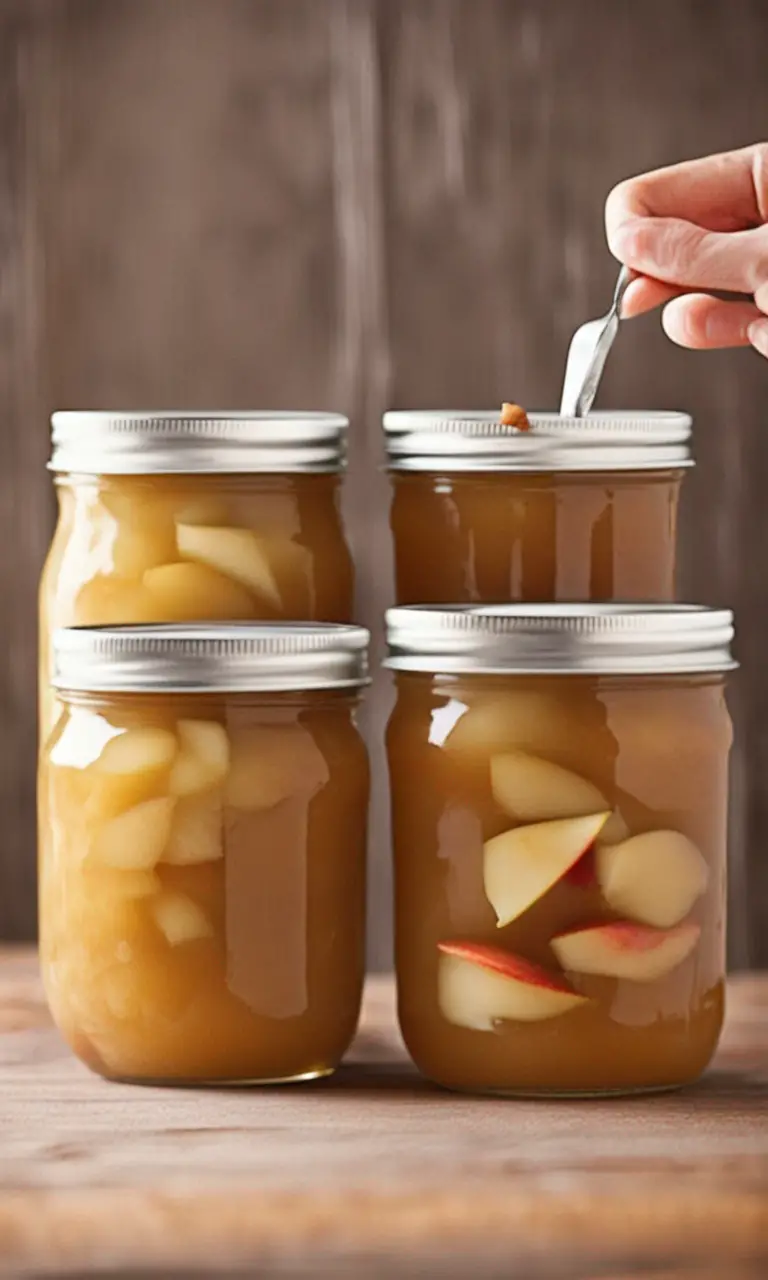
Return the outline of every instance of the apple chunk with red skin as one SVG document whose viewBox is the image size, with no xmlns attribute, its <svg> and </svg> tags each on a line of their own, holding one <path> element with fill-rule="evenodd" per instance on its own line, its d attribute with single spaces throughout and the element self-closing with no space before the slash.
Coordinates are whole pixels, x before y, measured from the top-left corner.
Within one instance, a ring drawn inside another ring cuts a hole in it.
<svg viewBox="0 0 768 1280">
<path fill-rule="evenodd" d="M 496 1021 L 534 1022 L 556 1017 L 584 1004 L 587 998 L 574 992 L 564 979 L 519 956 L 487 944 L 457 941 L 439 943 L 438 1001 L 443 1016 L 455 1025 L 475 1030 L 493 1031 Z"/>
<path fill-rule="evenodd" d="M 628 921 L 619 921 L 565 932 L 552 939 L 551 946 L 561 966 L 569 972 L 614 977 L 637 982 L 651 982 L 663 977 L 681 964 L 694 949 L 701 933 L 699 924 L 688 922 L 664 930 Z"/>
<path fill-rule="evenodd" d="M 568 872 L 593 843 L 610 816 L 608 811 L 578 817 L 554 820 L 515 828 L 487 841 L 484 846 L 484 886 L 486 894 L 496 913 L 499 927 L 503 927 L 521 915 Z"/>
<path fill-rule="evenodd" d="M 602 893 L 609 906 L 618 913 L 650 925 L 667 928 L 679 923 L 688 915 L 695 902 L 706 890 L 709 877 L 708 867 L 700 851 L 687 837 L 676 831 L 661 830 L 641 834 L 609 847 L 599 847 L 596 852 L 596 870 Z"/>
</svg>

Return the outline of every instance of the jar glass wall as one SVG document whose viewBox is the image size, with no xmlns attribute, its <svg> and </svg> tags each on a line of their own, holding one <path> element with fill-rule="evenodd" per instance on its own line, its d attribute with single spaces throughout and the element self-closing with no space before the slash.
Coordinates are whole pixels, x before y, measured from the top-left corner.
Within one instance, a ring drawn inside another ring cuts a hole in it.
<svg viewBox="0 0 768 1280">
<path fill-rule="evenodd" d="M 399 604 L 564 601 L 673 600 L 675 588 L 677 511 L 683 472 L 661 471 L 641 475 L 486 472 L 465 474 L 392 472 L 391 517 L 395 562 L 396 599 Z"/>
<path fill-rule="evenodd" d="M 562 419 L 555 415 L 531 415 L 532 429 L 525 433 L 504 428 L 489 415 L 442 415 L 426 412 L 385 415 L 392 495 L 391 512 L 397 600 L 400 604 L 650 600 L 671 601 L 675 590 L 677 512 L 684 470 L 690 464 L 687 442 L 691 421 L 684 415 L 595 415 L 585 420 Z"/>
<path fill-rule="evenodd" d="M 76 1054 L 104 1076 L 139 1081 L 235 1083 L 304 1079 L 332 1072 L 352 1038 L 358 1017 L 364 967 L 365 855 L 368 780 L 367 753 L 354 721 L 357 692 L 353 687 L 279 691 L 165 692 L 61 691 L 66 706 L 40 761 L 40 943 L 43 978 L 54 1019 Z"/>
<path fill-rule="evenodd" d="M 397 701 L 388 729 L 396 889 L 396 949 L 399 1017 L 407 1047 L 422 1071 L 438 1083 L 458 1089 L 518 1094 L 589 1094 L 654 1091 L 693 1081 L 707 1065 L 717 1044 L 723 1011 L 727 795 L 731 729 L 720 672 L 620 674 L 446 673 L 433 657 L 434 670 L 398 670 Z"/>
<path fill-rule="evenodd" d="M 59 626 L 250 619 L 301 619 L 348 622 L 353 614 L 354 571 L 340 510 L 343 419 L 325 415 L 244 416 L 239 419 L 198 415 L 154 417 L 105 415 L 67 415 L 54 434 L 54 459 L 60 514 L 40 589 L 40 691 L 44 735 L 53 724 L 53 705 L 49 688 L 51 632 Z M 304 433 L 291 443 L 290 431 Z"/>
</svg>

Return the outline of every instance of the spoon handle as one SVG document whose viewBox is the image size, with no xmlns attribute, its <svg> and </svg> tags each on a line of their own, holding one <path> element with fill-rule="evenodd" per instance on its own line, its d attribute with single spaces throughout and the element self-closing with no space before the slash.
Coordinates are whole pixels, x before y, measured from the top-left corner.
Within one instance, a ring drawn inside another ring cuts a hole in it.
<svg viewBox="0 0 768 1280">
<path fill-rule="evenodd" d="M 590 412 L 609 352 L 619 328 L 621 307 L 625 291 L 632 278 L 630 270 L 623 265 L 617 280 L 611 306 L 607 314 L 598 320 L 588 322 L 580 327 L 573 336 L 567 358 L 560 411 L 563 416 L 582 417 Z"/>
</svg>

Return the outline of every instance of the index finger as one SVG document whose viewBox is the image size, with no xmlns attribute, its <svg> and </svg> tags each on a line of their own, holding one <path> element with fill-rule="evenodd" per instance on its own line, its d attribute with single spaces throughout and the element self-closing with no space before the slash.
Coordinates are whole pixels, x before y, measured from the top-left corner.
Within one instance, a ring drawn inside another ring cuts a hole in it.
<svg viewBox="0 0 768 1280">
<path fill-rule="evenodd" d="M 612 190 L 606 203 L 606 228 L 609 240 L 618 227 L 637 218 L 671 216 L 694 223 L 708 230 L 729 231 L 753 227 L 768 221 L 768 143 L 761 143 L 738 150 L 692 160 L 669 166 L 626 180 Z"/>
</svg>

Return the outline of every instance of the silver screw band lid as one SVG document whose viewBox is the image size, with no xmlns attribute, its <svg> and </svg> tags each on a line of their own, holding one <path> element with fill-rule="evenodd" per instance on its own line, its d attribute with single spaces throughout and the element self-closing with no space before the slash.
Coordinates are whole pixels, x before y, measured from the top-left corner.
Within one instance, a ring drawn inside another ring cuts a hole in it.
<svg viewBox="0 0 768 1280">
<path fill-rule="evenodd" d="M 560 416 L 555 413 L 529 412 L 530 430 L 523 432 L 500 424 L 500 411 L 469 413 L 459 411 L 413 410 L 387 412 L 383 419 L 388 465 L 392 471 L 480 471 L 497 470 L 543 472 L 560 470 L 581 472 L 676 469 L 693 466 L 689 445 L 692 423 L 690 416 L 680 412 L 594 412 L 582 418 Z"/>
<path fill-rule="evenodd" d="M 603 604 L 515 604 L 479 606 L 413 606 L 390 609 L 386 617 L 389 655 L 385 665 L 396 670 L 438 673 L 537 674 L 678 674 L 727 671 L 737 666 L 730 651 L 734 633 L 732 612 L 685 605 Z"/>
<path fill-rule="evenodd" d="M 144 412 L 59 411 L 52 415 L 52 453 L 49 469 L 58 472 L 100 475 L 275 472 L 334 472 L 344 467 L 348 418 L 334 413 L 273 411 L 219 412 L 154 411 Z"/>
<path fill-rule="evenodd" d="M 368 658 L 369 632 L 361 627 L 336 624 L 286 622 L 271 624 L 202 624 L 60 628 L 53 634 L 54 688 L 73 692 L 167 693 L 176 692 L 277 692 L 356 688 L 368 683 Z"/>
</svg>

